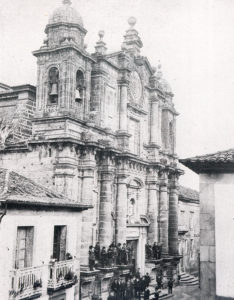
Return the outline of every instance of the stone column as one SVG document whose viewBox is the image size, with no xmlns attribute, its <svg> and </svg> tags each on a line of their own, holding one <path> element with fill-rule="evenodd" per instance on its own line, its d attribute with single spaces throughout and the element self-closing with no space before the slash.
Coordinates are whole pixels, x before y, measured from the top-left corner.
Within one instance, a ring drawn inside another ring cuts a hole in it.
<svg viewBox="0 0 234 300">
<path fill-rule="evenodd" d="M 94 205 L 93 200 L 94 179 L 94 175 L 96 163 L 95 158 L 95 151 L 88 150 L 83 153 L 82 159 L 80 163 L 80 168 L 82 176 L 81 203 L 87 204 Z M 81 265 L 88 265 L 88 256 L 89 246 L 92 245 L 92 234 L 93 216 L 94 210 L 89 208 L 89 210 L 82 212 L 82 220 L 81 243 Z"/>
<path fill-rule="evenodd" d="M 117 189 L 116 210 L 116 243 L 122 243 L 120 244 L 126 243 L 126 230 L 127 230 L 126 226 L 126 222 L 127 218 L 126 219 L 127 211 L 127 185 L 126 180 L 127 176 L 121 175 L 119 175 L 117 179 Z"/>
<path fill-rule="evenodd" d="M 165 179 L 161 181 L 160 186 L 160 190 L 159 209 L 159 213 L 160 233 L 160 243 L 162 243 L 162 252 L 163 256 L 167 256 L 168 254 L 168 196 L 167 179 Z"/>
<path fill-rule="evenodd" d="M 107 171 L 101 171 L 100 176 L 100 180 L 101 184 L 100 189 L 100 197 L 99 218 L 99 240 L 101 247 L 104 246 L 106 247 L 110 245 L 112 241 L 112 218 L 111 214 L 112 210 L 112 190 L 113 178 L 113 174 L 111 171 L 105 170 Z"/>
<path fill-rule="evenodd" d="M 151 144 L 159 145 L 159 136 L 158 119 L 158 114 L 159 116 L 158 109 L 158 102 L 157 98 L 153 98 L 151 104 L 151 118 L 150 135 L 150 140 Z"/>
<path fill-rule="evenodd" d="M 127 92 L 128 82 L 126 81 L 121 81 L 119 82 L 120 86 L 120 99 L 119 124 L 119 130 L 122 131 L 127 131 Z"/>
<path fill-rule="evenodd" d="M 178 245 L 179 247 L 178 240 L 178 190 L 177 179 L 175 178 L 170 182 L 169 205 L 169 254 L 172 255 L 178 255 Z"/>
<path fill-rule="evenodd" d="M 158 188 L 157 181 L 149 181 L 148 184 L 148 213 L 150 220 L 150 224 L 148 232 L 148 242 L 151 244 L 155 242 L 158 242 L 158 198 Z"/>
</svg>

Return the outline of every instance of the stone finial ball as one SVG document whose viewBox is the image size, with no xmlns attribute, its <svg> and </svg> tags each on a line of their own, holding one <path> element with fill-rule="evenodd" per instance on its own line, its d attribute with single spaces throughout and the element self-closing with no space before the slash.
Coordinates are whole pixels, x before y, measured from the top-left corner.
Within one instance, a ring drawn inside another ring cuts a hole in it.
<svg viewBox="0 0 234 300">
<path fill-rule="evenodd" d="M 137 21 L 136 18 L 132 16 L 133 17 L 129 17 L 128 22 L 128 24 L 132 27 L 134 27 Z"/>
<path fill-rule="evenodd" d="M 105 34 L 106 33 L 102 30 L 100 30 L 98 33 L 98 34 L 101 40 L 104 36 Z"/>
</svg>

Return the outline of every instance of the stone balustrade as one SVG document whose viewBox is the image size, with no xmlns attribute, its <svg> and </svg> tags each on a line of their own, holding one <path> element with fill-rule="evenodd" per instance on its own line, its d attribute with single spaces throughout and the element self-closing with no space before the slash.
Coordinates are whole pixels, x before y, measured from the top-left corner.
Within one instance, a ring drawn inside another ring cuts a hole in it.
<svg viewBox="0 0 234 300">
<path fill-rule="evenodd" d="M 79 261 L 76 259 L 71 259 L 69 260 L 52 262 L 48 265 L 18 269 L 11 270 L 10 275 L 10 283 L 9 300 L 15 300 L 32 299 L 37 298 L 48 293 L 48 294 L 61 288 L 69 288 L 77 282 L 79 271 Z"/>
<path fill-rule="evenodd" d="M 32 297 L 36 297 L 36 295 L 40 296 L 43 288 L 42 281 L 44 266 L 39 266 L 37 267 L 32 267 L 20 269 L 15 269 L 10 272 L 11 287 L 9 293 L 9 300 L 18 300 L 27 298 Z"/>
<path fill-rule="evenodd" d="M 63 261 L 55 262 L 49 265 L 49 270 L 48 291 L 53 291 L 59 289 L 59 287 L 63 286 L 64 287 L 69 287 L 76 283 L 77 281 L 77 277 L 79 265 L 77 259 L 70 259 L 72 260 L 67 260 Z"/>
</svg>

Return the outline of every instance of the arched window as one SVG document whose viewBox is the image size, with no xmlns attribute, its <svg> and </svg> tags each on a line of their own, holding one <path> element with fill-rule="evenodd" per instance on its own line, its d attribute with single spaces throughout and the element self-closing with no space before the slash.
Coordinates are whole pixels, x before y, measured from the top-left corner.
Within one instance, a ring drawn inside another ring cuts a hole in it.
<svg viewBox="0 0 234 300">
<path fill-rule="evenodd" d="M 84 76 L 82 71 L 80 70 L 78 70 L 76 74 L 76 84 L 75 101 L 77 102 L 81 102 L 83 100 L 84 94 L 84 87 L 85 89 L 84 80 Z"/>
<path fill-rule="evenodd" d="M 58 92 L 59 76 L 59 72 L 57 68 L 56 67 L 52 67 L 49 71 L 49 99 L 50 103 L 57 103 L 58 101 Z"/>
</svg>

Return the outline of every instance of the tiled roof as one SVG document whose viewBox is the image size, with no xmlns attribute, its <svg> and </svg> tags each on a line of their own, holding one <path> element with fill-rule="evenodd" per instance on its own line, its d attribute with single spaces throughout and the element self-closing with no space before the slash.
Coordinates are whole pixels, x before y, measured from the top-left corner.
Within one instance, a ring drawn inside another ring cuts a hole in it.
<svg viewBox="0 0 234 300">
<path fill-rule="evenodd" d="M 230 149 L 228 150 L 216 152 L 212 154 L 208 154 L 185 159 L 181 159 L 180 162 L 197 173 L 210 173 L 212 172 L 217 173 L 234 172 L 234 149 Z"/>
<path fill-rule="evenodd" d="M 179 186 L 179 199 L 181 200 L 185 200 L 189 202 L 189 201 L 194 202 L 199 202 L 199 195 L 198 191 L 197 191 L 193 189 L 182 186 Z"/>
<path fill-rule="evenodd" d="M 90 207 L 89 205 L 80 204 L 73 200 L 67 198 L 63 195 L 55 192 L 46 188 L 23 176 L 15 172 L 6 169 L 0 168 L 0 202 L 6 202 L 10 204 L 19 204 L 41 206 L 46 206 L 70 208 L 76 208 L 80 210 L 86 209 Z"/>
</svg>

